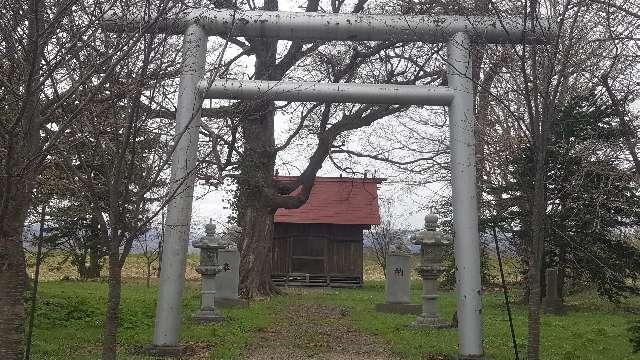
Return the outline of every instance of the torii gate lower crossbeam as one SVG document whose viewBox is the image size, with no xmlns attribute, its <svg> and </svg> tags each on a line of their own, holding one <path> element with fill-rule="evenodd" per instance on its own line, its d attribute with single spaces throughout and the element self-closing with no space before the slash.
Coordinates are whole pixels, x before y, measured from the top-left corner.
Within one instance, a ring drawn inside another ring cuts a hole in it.
<svg viewBox="0 0 640 360">
<path fill-rule="evenodd" d="M 546 32 L 531 31 L 520 18 L 510 17 L 495 18 L 486 17 L 377 15 L 221 10 L 196 10 L 184 17 L 158 21 L 148 31 L 184 35 L 183 71 L 181 76 L 176 119 L 176 134 L 183 134 L 178 140 L 171 171 L 171 191 L 177 195 L 169 203 L 166 227 L 168 231 L 165 242 L 153 345 L 161 349 L 170 349 L 177 346 L 180 327 L 181 298 L 184 285 L 185 262 L 191 216 L 198 130 L 200 123 L 200 109 L 196 108 L 202 95 L 211 98 L 301 101 L 407 104 L 449 106 L 450 152 L 452 178 L 459 333 L 459 359 L 477 359 L 483 356 L 482 339 L 480 261 L 475 166 L 474 116 L 470 50 L 472 38 L 489 43 L 543 44 L 554 31 L 544 20 L 538 23 Z M 327 84 L 217 80 L 205 87 L 202 82 L 207 36 L 214 35 L 246 36 L 294 40 L 317 40 L 423 42 L 448 44 L 447 87 L 403 86 L 384 84 Z M 143 21 L 112 15 L 103 24 L 108 31 L 140 31 Z"/>
</svg>

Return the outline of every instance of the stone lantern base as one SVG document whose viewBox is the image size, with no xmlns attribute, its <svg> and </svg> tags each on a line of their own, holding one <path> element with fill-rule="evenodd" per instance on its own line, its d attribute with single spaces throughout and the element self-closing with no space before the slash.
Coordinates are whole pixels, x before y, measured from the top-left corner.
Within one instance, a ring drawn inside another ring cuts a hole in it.
<svg viewBox="0 0 640 360">
<path fill-rule="evenodd" d="M 225 319 L 225 317 L 217 313 L 213 310 L 200 310 L 192 316 L 192 321 L 199 323 L 214 323 L 223 322 Z"/>
<path fill-rule="evenodd" d="M 422 310 L 422 305 L 418 304 L 402 303 L 380 303 L 375 305 L 375 309 L 379 312 L 401 314 L 406 314 L 419 315 Z"/>
</svg>

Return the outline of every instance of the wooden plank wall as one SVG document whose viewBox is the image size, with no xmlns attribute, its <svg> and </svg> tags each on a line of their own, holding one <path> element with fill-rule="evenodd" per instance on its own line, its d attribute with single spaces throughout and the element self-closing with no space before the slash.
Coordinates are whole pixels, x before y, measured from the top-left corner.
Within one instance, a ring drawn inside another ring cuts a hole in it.
<svg viewBox="0 0 640 360">
<path fill-rule="evenodd" d="M 358 225 L 312 224 L 298 224 L 276 223 L 274 229 L 274 242 L 272 260 L 273 274 L 283 274 L 297 272 L 309 273 L 313 275 L 362 276 L 363 258 L 362 244 L 363 238 L 363 229 L 368 226 Z"/>
</svg>

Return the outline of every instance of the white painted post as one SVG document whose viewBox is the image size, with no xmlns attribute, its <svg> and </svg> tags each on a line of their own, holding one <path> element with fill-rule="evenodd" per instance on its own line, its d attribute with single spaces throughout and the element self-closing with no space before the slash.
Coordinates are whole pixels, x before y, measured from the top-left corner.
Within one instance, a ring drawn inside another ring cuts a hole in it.
<svg viewBox="0 0 640 360">
<path fill-rule="evenodd" d="M 449 110 L 450 143 L 453 204 L 454 216 L 456 279 L 457 283 L 459 335 L 459 359 L 474 359 L 482 357 L 483 353 L 482 339 L 480 259 L 475 168 L 474 111 L 471 57 L 469 53 L 471 43 L 468 34 L 460 32 L 452 36 L 448 43 L 448 65 L 447 70 L 448 86 L 456 93 Z"/>
<path fill-rule="evenodd" d="M 182 297 L 192 208 L 194 183 L 194 170 L 197 160 L 198 135 L 200 124 L 200 95 L 197 85 L 203 77 L 207 43 L 207 36 L 199 25 L 190 25 L 184 34 L 183 43 L 183 66 L 180 80 L 176 118 L 176 136 L 185 131 L 178 140 L 177 146 L 172 156 L 170 194 L 176 193 L 167 208 L 166 233 L 161 266 L 161 271 L 153 346 L 160 349 L 164 348 L 168 350 L 177 347 L 180 330 Z"/>
</svg>

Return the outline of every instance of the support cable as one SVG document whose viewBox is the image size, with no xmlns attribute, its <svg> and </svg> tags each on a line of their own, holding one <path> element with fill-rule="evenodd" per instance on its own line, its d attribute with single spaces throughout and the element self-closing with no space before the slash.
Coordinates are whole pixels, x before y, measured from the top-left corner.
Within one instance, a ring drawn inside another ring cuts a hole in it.
<svg viewBox="0 0 640 360">
<path fill-rule="evenodd" d="M 519 360 L 519 356 L 512 315 L 509 299 L 508 290 L 506 285 L 501 254 L 497 235 L 495 226 L 492 230 L 498 260 L 502 286 L 509 322 L 511 334 L 513 345 L 515 360 Z"/>
</svg>

